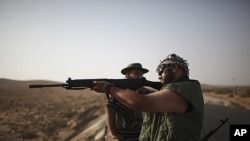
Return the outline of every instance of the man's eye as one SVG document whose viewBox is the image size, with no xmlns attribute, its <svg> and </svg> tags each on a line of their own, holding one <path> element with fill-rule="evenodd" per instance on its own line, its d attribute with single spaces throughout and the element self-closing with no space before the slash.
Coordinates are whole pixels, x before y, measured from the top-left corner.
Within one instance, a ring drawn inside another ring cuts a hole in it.
<svg viewBox="0 0 250 141">
<path fill-rule="evenodd" d="M 159 66 L 158 71 L 158 75 L 161 75 L 165 69 L 166 68 L 166 64 L 163 64 Z"/>
</svg>

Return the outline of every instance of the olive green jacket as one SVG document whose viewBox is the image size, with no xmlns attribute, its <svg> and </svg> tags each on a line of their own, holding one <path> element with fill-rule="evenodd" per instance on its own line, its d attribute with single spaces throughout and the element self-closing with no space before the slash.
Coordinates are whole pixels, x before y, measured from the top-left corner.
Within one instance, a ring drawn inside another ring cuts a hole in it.
<svg viewBox="0 0 250 141">
<path fill-rule="evenodd" d="M 188 101 L 192 108 L 191 111 L 186 112 L 182 114 L 166 113 L 146 113 L 146 116 L 144 118 L 142 129 L 140 136 L 140 141 L 198 141 L 200 140 L 202 124 L 203 120 L 203 112 L 204 104 L 203 97 L 199 81 L 193 80 L 186 80 L 184 81 L 171 83 L 163 86 L 162 89 L 168 89 L 184 97 Z"/>
</svg>

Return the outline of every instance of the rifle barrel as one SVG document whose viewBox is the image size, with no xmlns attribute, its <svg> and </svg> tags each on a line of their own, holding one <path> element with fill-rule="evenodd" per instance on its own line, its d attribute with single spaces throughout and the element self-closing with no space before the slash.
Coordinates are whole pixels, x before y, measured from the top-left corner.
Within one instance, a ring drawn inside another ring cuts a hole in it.
<svg viewBox="0 0 250 141">
<path fill-rule="evenodd" d="M 47 85 L 41 84 L 37 84 L 39 85 L 29 85 L 29 88 L 37 88 L 50 87 L 63 87 L 68 85 L 66 84 L 51 84 Z"/>
</svg>

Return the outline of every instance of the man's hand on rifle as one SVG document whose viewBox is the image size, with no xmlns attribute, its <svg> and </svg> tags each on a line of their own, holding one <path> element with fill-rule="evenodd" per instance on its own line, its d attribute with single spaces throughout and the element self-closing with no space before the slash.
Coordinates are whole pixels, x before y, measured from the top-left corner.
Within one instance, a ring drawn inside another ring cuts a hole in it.
<svg viewBox="0 0 250 141">
<path fill-rule="evenodd" d="M 105 91 L 103 89 L 106 82 L 104 81 L 93 81 L 93 85 L 94 84 L 96 85 L 90 89 L 100 93 L 103 93 Z"/>
<path fill-rule="evenodd" d="M 93 85 L 94 84 L 96 85 L 90 89 L 100 93 L 106 93 L 106 94 L 110 92 L 110 90 L 114 85 L 108 82 L 104 81 L 93 81 Z"/>
</svg>

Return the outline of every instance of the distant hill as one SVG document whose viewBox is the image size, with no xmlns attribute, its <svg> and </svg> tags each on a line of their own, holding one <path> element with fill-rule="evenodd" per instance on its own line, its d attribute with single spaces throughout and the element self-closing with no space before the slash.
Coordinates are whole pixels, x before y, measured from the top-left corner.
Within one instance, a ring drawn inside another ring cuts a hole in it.
<svg viewBox="0 0 250 141">
<path fill-rule="evenodd" d="M 48 84 L 61 83 L 59 82 L 50 81 L 42 80 L 35 80 L 25 81 L 15 80 L 0 78 L 0 87 L 3 86 L 14 86 L 19 85 L 17 86 L 21 85 L 19 86 L 25 86 L 25 85 L 27 86 L 31 84 Z"/>
</svg>

